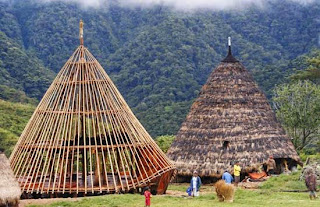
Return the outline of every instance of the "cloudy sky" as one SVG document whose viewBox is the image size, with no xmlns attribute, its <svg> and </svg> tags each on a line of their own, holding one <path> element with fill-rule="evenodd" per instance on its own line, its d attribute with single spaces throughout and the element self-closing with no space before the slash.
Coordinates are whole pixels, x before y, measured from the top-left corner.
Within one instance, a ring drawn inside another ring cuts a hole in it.
<svg viewBox="0 0 320 207">
<path fill-rule="evenodd" d="M 186 10 L 203 9 L 207 9 L 220 10 L 227 9 L 242 8 L 253 4 L 261 6 L 268 1 L 276 1 L 274 0 L 117 0 L 122 6 L 127 7 L 151 7 L 155 5 L 163 5 L 168 6 L 174 8 L 178 10 Z M 35 0 L 38 1 L 44 2 L 59 1 L 76 2 L 86 7 L 99 7 L 108 4 L 111 0 Z M 289 0 L 295 2 L 304 4 L 309 3 L 316 1 L 320 1 L 320 0 Z"/>
</svg>

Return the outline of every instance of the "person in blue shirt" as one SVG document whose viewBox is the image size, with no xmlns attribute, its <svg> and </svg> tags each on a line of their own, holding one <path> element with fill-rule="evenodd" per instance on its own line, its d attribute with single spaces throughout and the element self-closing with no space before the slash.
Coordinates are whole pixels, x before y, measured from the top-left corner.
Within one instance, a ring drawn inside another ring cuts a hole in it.
<svg viewBox="0 0 320 207">
<path fill-rule="evenodd" d="M 222 178 L 226 183 L 227 184 L 231 184 L 233 180 L 233 178 L 231 174 L 230 174 L 227 170 L 223 173 Z"/>
</svg>

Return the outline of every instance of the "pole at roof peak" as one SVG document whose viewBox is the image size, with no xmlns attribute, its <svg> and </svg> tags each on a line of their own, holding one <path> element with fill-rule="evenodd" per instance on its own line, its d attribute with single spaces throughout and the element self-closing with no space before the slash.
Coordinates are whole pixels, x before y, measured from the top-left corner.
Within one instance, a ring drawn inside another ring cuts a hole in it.
<svg viewBox="0 0 320 207">
<path fill-rule="evenodd" d="M 231 37 L 228 37 L 228 45 L 229 49 L 228 54 L 231 55 L 232 55 L 231 48 Z"/>
<path fill-rule="evenodd" d="M 83 45 L 83 22 L 84 21 L 80 20 L 79 27 L 79 31 L 80 45 Z"/>
</svg>

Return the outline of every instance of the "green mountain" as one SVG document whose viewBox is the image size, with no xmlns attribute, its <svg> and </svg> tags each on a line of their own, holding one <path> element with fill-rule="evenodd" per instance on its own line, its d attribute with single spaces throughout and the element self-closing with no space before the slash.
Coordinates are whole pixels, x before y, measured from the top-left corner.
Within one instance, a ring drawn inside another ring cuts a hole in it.
<svg viewBox="0 0 320 207">
<path fill-rule="evenodd" d="M 0 115 L 1 113 L 0 120 L 0 148 L 4 149 L 7 156 L 10 155 L 11 152 L 20 135 L 32 114 L 35 108 L 35 107 L 29 104 L 14 103 L 6 101 L 0 100 Z"/>
<path fill-rule="evenodd" d="M 0 2 L 0 84 L 23 92 L 30 97 L 35 97 L 39 100 L 54 77 L 78 44 L 78 21 L 83 18 L 85 25 L 85 44 L 106 70 L 136 115 L 152 136 L 176 133 L 185 117 L 193 100 L 196 96 L 212 70 L 227 53 L 226 41 L 228 36 L 232 37 L 234 54 L 251 72 L 257 82 L 269 98 L 275 84 L 283 83 L 292 72 L 292 60 L 319 47 L 320 21 L 320 1 L 303 5 L 288 1 L 275 0 L 269 2 L 263 9 L 253 6 L 244 10 L 180 12 L 161 6 L 149 8 L 124 8 L 115 4 L 97 9 L 83 9 L 79 5 L 57 1 L 50 3 L 38 3 L 32 0 L 16 0 L 9 3 Z"/>
<path fill-rule="evenodd" d="M 20 45 L 13 40 L 9 38 L 2 32 L 0 32 L 0 84 L 8 86 L 20 90 L 22 90 L 31 97 L 41 98 L 53 77 L 53 72 L 45 68 L 36 57 L 33 57 L 27 54 Z"/>
<path fill-rule="evenodd" d="M 4 85 L 0 85 L 0 100 L 3 100 L 15 103 L 19 103 L 36 105 L 38 101 L 34 98 L 31 98 L 26 95 L 23 91 L 8 87 L 9 86 Z"/>
</svg>

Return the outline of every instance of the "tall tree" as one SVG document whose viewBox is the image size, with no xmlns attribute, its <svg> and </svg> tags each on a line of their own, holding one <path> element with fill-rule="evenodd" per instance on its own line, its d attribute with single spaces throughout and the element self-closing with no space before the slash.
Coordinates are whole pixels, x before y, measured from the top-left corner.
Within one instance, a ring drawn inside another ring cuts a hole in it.
<svg viewBox="0 0 320 207">
<path fill-rule="evenodd" d="M 285 84 L 275 87 L 274 92 L 273 101 L 277 116 L 284 126 L 287 132 L 292 138 L 295 146 L 297 150 L 301 150 L 310 145 L 315 144 L 319 142 L 320 128 L 320 86 L 313 83 L 309 81 L 300 81 L 293 83 L 289 84 Z"/>
<path fill-rule="evenodd" d="M 291 79 L 296 80 L 310 80 L 316 83 L 320 83 L 320 50 L 315 50 L 309 55 L 311 56 L 306 57 L 306 59 L 305 61 L 307 65 L 307 68 L 304 70 L 299 71 L 291 76 Z"/>
</svg>

